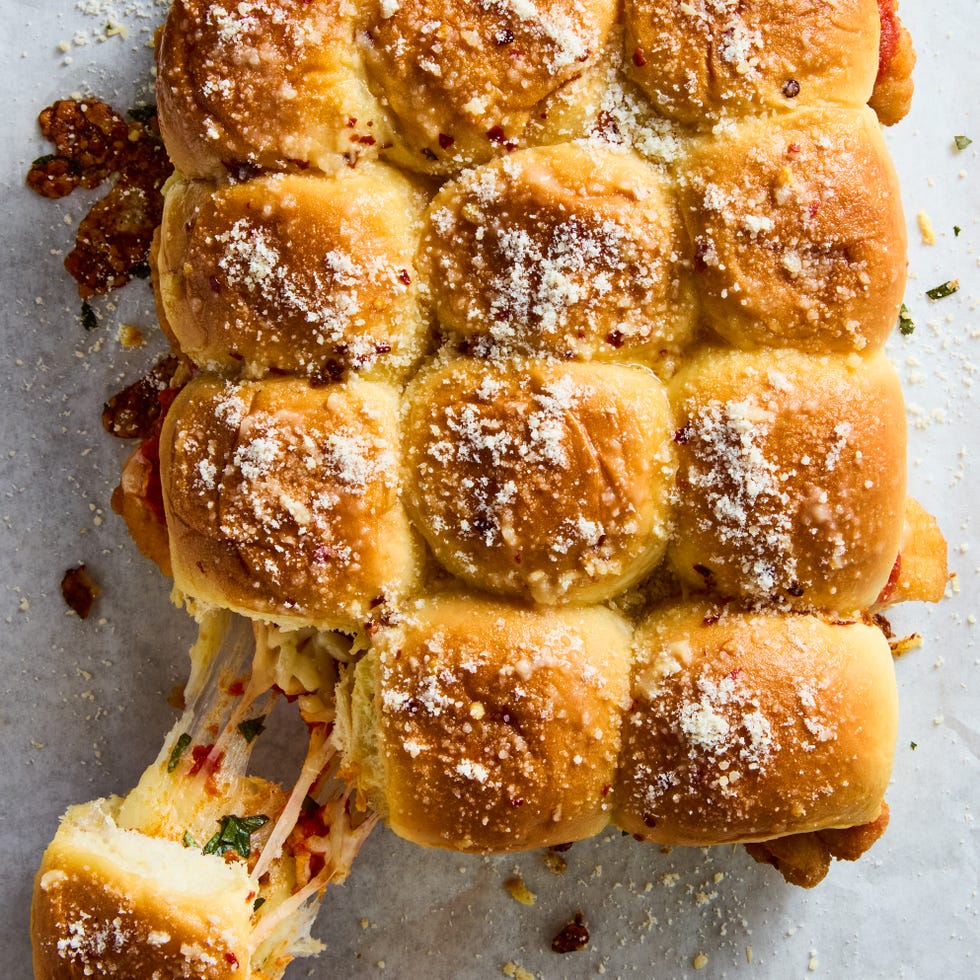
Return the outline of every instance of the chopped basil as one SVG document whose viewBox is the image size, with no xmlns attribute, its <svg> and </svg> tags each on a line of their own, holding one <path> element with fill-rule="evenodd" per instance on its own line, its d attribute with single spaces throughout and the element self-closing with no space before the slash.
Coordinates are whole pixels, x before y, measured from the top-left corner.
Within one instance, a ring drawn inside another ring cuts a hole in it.
<svg viewBox="0 0 980 980">
<path fill-rule="evenodd" d="M 180 735 L 171 752 L 168 763 L 167 768 L 168 773 L 173 772 L 179 763 L 180 759 L 190 745 L 192 740 L 189 734 L 185 733 Z"/>
<path fill-rule="evenodd" d="M 914 740 L 910 742 L 910 747 L 913 751 L 917 748 L 917 744 Z"/>
<path fill-rule="evenodd" d="M 907 305 L 903 303 L 899 313 L 898 327 L 901 334 L 906 336 L 911 335 L 914 331 L 915 325 Z"/>
<path fill-rule="evenodd" d="M 32 167 L 42 167 L 60 158 L 55 154 L 45 154 L 32 161 Z"/>
<path fill-rule="evenodd" d="M 246 742 L 250 744 L 253 740 L 265 730 L 265 716 L 260 716 L 255 718 L 246 720 L 240 723 L 237 727 Z"/>
<path fill-rule="evenodd" d="M 954 137 L 954 143 L 958 151 L 964 150 L 973 143 L 972 139 L 964 135 L 958 135 Z"/>
<path fill-rule="evenodd" d="M 258 910 L 267 900 L 263 897 L 259 897 L 254 900 L 253 906 L 253 913 L 258 911 Z"/>
<path fill-rule="evenodd" d="M 926 295 L 933 300 L 937 300 L 945 298 L 953 294 L 959 290 L 959 279 L 954 279 L 946 282 L 926 291 Z"/>
<path fill-rule="evenodd" d="M 87 331 L 91 331 L 97 328 L 99 323 L 98 316 L 93 308 L 87 301 L 83 301 L 81 308 L 80 318 L 82 327 Z"/>
<path fill-rule="evenodd" d="M 270 821 L 267 815 L 257 815 L 240 818 L 233 814 L 222 817 L 219 821 L 219 831 L 204 845 L 203 853 L 208 855 L 213 854 L 221 855 L 233 850 L 244 858 L 249 857 L 251 852 L 250 838 L 253 833 Z"/>
<path fill-rule="evenodd" d="M 182 838 L 182 843 L 185 848 L 199 848 L 200 844 L 193 838 L 189 832 L 185 831 Z"/>
<path fill-rule="evenodd" d="M 953 226 L 954 233 L 954 237 L 958 237 L 961 233 L 961 227 L 957 225 Z"/>
</svg>

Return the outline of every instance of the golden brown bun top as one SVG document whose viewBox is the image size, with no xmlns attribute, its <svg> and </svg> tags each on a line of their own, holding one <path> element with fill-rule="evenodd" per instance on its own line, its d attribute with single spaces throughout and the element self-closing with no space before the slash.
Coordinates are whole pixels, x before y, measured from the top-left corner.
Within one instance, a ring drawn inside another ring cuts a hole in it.
<svg viewBox="0 0 980 980">
<path fill-rule="evenodd" d="M 877 0 L 741 0 L 692 0 L 685 2 L 654 0 L 627 0 L 625 7 L 625 58 L 632 78 L 643 87 L 660 112 L 688 124 L 709 124 L 720 115 L 740 115 L 765 109 L 820 104 L 860 106 L 870 98 L 878 67 L 879 16 Z"/>
<path fill-rule="evenodd" d="M 254 975 L 249 970 L 249 935 L 255 887 L 240 864 L 226 864 L 220 857 L 202 855 L 199 850 L 117 828 L 114 818 L 120 801 L 112 798 L 70 808 L 36 875 L 32 911 L 35 980 L 80 980 L 84 977 L 159 977 L 201 980 L 247 980 Z"/>
<path fill-rule="evenodd" d="M 608 823 L 608 796 L 614 780 L 622 712 L 627 705 L 630 633 L 625 623 L 606 608 L 539 610 L 472 597 L 448 595 L 406 606 L 403 621 L 377 633 L 372 654 L 358 665 L 350 711 L 354 723 L 347 738 L 347 764 L 398 835 L 425 845 L 475 851 L 510 851 L 541 847 L 591 836 Z"/>
<path fill-rule="evenodd" d="M 397 136 L 406 146 L 405 162 L 412 167 L 445 160 L 451 168 L 488 159 L 502 150 L 519 144 L 534 108 L 561 86 L 582 73 L 597 58 L 617 14 L 614 0 L 499 0 L 461 4 L 454 0 L 366 0 L 366 18 L 359 38 L 373 88 L 387 101 L 396 117 Z"/>
<path fill-rule="evenodd" d="M 897 726 L 897 694 L 890 648 L 879 629 L 859 624 L 831 625 L 809 616 L 783 616 L 730 612 L 721 607 L 694 604 L 658 609 L 636 632 L 631 707 L 624 724 L 616 824 L 652 842 L 691 845 L 765 839 L 835 826 L 844 828 L 876 819 L 890 775 Z"/>
<path fill-rule="evenodd" d="M 175 0 L 159 40 L 157 97 L 161 131 L 175 167 L 189 177 L 247 173 L 256 169 L 291 169 L 309 164 L 330 172 L 364 155 L 372 156 L 387 139 L 384 114 L 364 83 L 354 43 L 355 4 L 330 0 L 267 0 L 261 3 L 214 2 L 210 0 Z"/>
<path fill-rule="evenodd" d="M 600 601 L 628 586 L 652 569 L 663 553 L 669 531 L 669 498 L 673 467 L 672 427 L 664 386 L 643 367 L 530 360 L 484 362 L 461 357 L 421 374 L 407 390 L 404 422 L 406 461 L 406 501 L 419 528 L 443 566 L 476 587 L 546 603 Z"/>
<path fill-rule="evenodd" d="M 176 346 L 200 365 L 225 371 L 243 369 L 246 373 L 289 372 L 335 379 L 347 369 L 372 378 L 388 379 L 402 377 L 419 356 L 426 325 L 418 308 L 414 260 L 425 197 L 404 175 L 385 165 L 367 163 L 332 175 L 267 175 L 243 183 L 220 185 L 202 181 L 173 183 L 167 192 L 158 262 L 160 297 Z"/>
<path fill-rule="evenodd" d="M 787 346 L 818 352 L 829 350 L 872 350 L 881 347 L 895 325 L 905 286 L 907 242 L 897 178 L 874 115 L 867 108 L 853 111 L 811 110 L 750 121 L 696 144 L 685 166 L 682 205 L 694 245 L 695 285 L 702 297 L 704 317 L 714 330 L 736 347 Z"/>
<path fill-rule="evenodd" d="M 170 537 L 175 586 L 187 595 L 253 616 L 293 625 L 313 625 L 352 630 L 359 626 L 371 607 L 402 593 L 417 573 L 414 540 L 398 499 L 400 461 L 396 428 L 396 394 L 386 386 L 357 381 L 315 389 L 298 379 L 233 384 L 202 376 L 184 388 L 168 415 L 161 438 L 162 481 Z"/>
<path fill-rule="evenodd" d="M 686 342 L 693 331 L 694 316 L 689 277 L 682 260 L 688 250 L 670 188 L 662 174 L 636 156 L 594 144 L 565 144 L 523 151 L 464 174 L 460 179 L 444 186 L 431 205 L 420 253 L 420 269 L 427 278 L 436 314 L 443 325 L 467 338 L 476 350 L 510 350 L 590 357 L 648 356 L 655 361 Z"/>
<path fill-rule="evenodd" d="M 889 579 L 901 542 L 905 503 L 905 431 L 903 398 L 896 372 L 882 353 L 864 361 L 855 355 L 814 358 L 791 351 L 747 353 L 707 350 L 685 367 L 670 384 L 679 455 L 674 536 L 669 557 L 680 578 L 694 587 L 751 601 L 779 600 L 794 607 L 852 613 L 873 603 Z"/>
</svg>

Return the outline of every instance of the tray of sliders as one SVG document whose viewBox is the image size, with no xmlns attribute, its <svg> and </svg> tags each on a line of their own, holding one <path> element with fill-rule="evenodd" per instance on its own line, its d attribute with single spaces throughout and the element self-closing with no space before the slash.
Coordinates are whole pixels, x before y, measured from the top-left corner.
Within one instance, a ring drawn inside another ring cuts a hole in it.
<svg viewBox="0 0 980 980">
<path fill-rule="evenodd" d="M 31 906 L 34 975 L 274 979 L 311 965 L 332 975 L 329 919 L 378 824 L 421 848 L 473 855 L 563 854 L 572 843 L 621 834 L 652 854 L 743 844 L 759 887 L 816 886 L 842 862 L 868 863 L 890 820 L 886 798 L 900 733 L 895 655 L 905 648 L 887 619 L 901 602 L 939 602 L 950 585 L 945 539 L 935 518 L 908 492 L 906 399 L 885 345 L 906 312 L 908 237 L 897 177 L 881 128 L 901 121 L 912 98 L 913 44 L 892 3 L 528 2 L 521 0 L 176 2 L 155 38 L 156 118 L 145 123 L 166 155 L 161 210 L 147 255 L 157 318 L 172 351 L 154 370 L 145 430 L 122 466 L 111 504 L 196 632 L 176 722 L 133 786 L 69 808 L 39 863 Z M 253 774 L 252 752 L 288 739 L 298 765 Z M 583 951 L 590 936 L 579 911 L 554 938 L 555 952 Z"/>
</svg>

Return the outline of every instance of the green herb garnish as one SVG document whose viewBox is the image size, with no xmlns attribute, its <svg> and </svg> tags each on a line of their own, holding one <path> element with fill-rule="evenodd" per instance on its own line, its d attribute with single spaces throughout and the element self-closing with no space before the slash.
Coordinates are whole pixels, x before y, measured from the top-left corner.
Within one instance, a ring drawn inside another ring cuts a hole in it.
<svg viewBox="0 0 980 980">
<path fill-rule="evenodd" d="M 253 906 L 253 913 L 257 912 L 258 910 L 267 900 L 263 897 L 259 897 L 254 900 Z"/>
<path fill-rule="evenodd" d="M 31 165 L 32 167 L 42 167 L 60 158 L 57 154 L 46 154 L 34 159 Z"/>
<path fill-rule="evenodd" d="M 87 331 L 91 331 L 97 328 L 99 324 L 98 317 L 93 307 L 87 301 L 83 301 L 81 308 L 80 318 L 82 327 Z"/>
<path fill-rule="evenodd" d="M 937 300 L 945 298 L 953 294 L 959 290 L 959 279 L 953 279 L 939 285 L 926 291 L 926 296 L 932 300 Z"/>
<path fill-rule="evenodd" d="M 913 751 L 917 748 L 917 744 L 914 740 L 910 742 L 910 747 Z"/>
<path fill-rule="evenodd" d="M 189 832 L 185 831 L 182 838 L 182 843 L 185 848 L 199 848 L 200 844 L 193 838 Z"/>
<path fill-rule="evenodd" d="M 906 336 L 911 335 L 914 331 L 915 325 L 907 305 L 903 303 L 900 309 L 898 323 L 899 330 L 901 334 Z"/>
<path fill-rule="evenodd" d="M 964 150 L 973 143 L 972 139 L 964 135 L 956 135 L 954 138 L 954 143 L 958 151 Z"/>
<path fill-rule="evenodd" d="M 249 858 L 251 851 L 250 838 L 253 833 L 269 822 L 269 817 L 261 814 L 242 818 L 232 814 L 222 817 L 219 822 L 219 831 L 203 846 L 203 853 L 207 855 L 213 854 L 222 855 L 229 851 L 235 851 L 244 858 Z"/>
<path fill-rule="evenodd" d="M 954 237 L 959 237 L 961 233 L 961 227 L 957 225 L 953 226 L 954 233 Z"/>
<path fill-rule="evenodd" d="M 180 735 L 171 752 L 168 762 L 167 769 L 168 773 L 173 772 L 179 763 L 180 759 L 190 745 L 192 740 L 189 734 L 184 733 Z"/>
<path fill-rule="evenodd" d="M 265 730 L 265 716 L 260 716 L 255 718 L 246 720 L 240 723 L 237 727 L 246 742 L 250 744 L 253 740 Z"/>
</svg>

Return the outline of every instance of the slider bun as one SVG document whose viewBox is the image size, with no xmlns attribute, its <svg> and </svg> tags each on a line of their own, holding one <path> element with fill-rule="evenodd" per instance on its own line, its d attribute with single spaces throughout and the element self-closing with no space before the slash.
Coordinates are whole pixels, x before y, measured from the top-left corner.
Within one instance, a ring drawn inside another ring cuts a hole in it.
<svg viewBox="0 0 980 980">
<path fill-rule="evenodd" d="M 536 848 L 585 838 L 601 831 L 609 819 L 622 713 L 628 704 L 629 628 L 608 609 L 537 609 L 457 595 L 445 595 L 407 607 L 403 621 L 375 634 L 372 651 L 357 666 L 352 684 L 340 692 L 338 733 L 345 750 L 344 769 L 397 834 L 421 845 L 479 852 L 506 852 Z"/>
<path fill-rule="evenodd" d="M 431 205 L 419 257 L 439 322 L 467 339 L 471 346 L 586 357 L 643 356 L 655 361 L 668 349 L 675 352 L 693 333 L 694 313 L 689 271 L 678 260 L 689 251 L 675 206 L 661 173 L 635 155 L 592 146 L 566 144 L 522 151 L 467 173 L 441 190 Z"/>
<path fill-rule="evenodd" d="M 873 112 L 865 109 L 850 111 L 809 110 L 753 121 L 700 142 L 692 152 L 683 197 L 689 232 L 695 244 L 695 282 L 703 301 L 702 312 L 710 326 L 735 347 L 789 346 L 816 352 L 828 350 L 872 350 L 880 347 L 896 323 L 906 281 L 906 236 L 897 179 Z"/>
<path fill-rule="evenodd" d="M 601 601 L 629 586 L 651 570 L 664 554 L 668 534 L 670 482 L 674 476 L 673 427 L 663 384 L 646 368 L 546 361 L 482 361 L 461 358 L 434 367 L 416 379 L 407 391 L 403 429 L 406 457 L 406 501 L 416 525 L 444 567 L 475 587 L 545 603 Z"/>
<path fill-rule="evenodd" d="M 890 774 L 897 729 L 897 693 L 890 647 L 879 629 L 859 624 L 828 624 L 810 616 L 779 616 L 725 611 L 706 605 L 686 605 L 660 610 L 643 622 L 636 633 L 631 708 L 624 722 L 615 824 L 642 839 L 669 845 L 702 845 L 759 840 L 868 823 L 878 818 Z"/>
<path fill-rule="evenodd" d="M 186 386 L 169 411 L 161 436 L 161 471 L 175 587 L 187 596 L 249 616 L 291 626 L 315 626 L 352 631 L 360 627 L 371 608 L 406 592 L 417 574 L 417 553 L 410 526 L 397 497 L 400 467 L 396 426 L 397 396 L 389 386 L 357 381 L 314 389 L 298 378 L 235 384 L 201 376 Z"/>
<path fill-rule="evenodd" d="M 827 104 L 858 107 L 869 100 L 878 68 L 879 15 L 877 0 L 783 0 L 779 3 L 753 0 L 736 4 L 694 0 L 690 4 L 657 0 L 628 0 L 624 10 L 625 58 L 628 74 L 642 87 L 662 114 L 688 124 L 709 124 L 723 114 L 740 115 L 765 109 Z"/>
<path fill-rule="evenodd" d="M 328 0 L 266 0 L 262 3 L 213 3 L 206 0 L 175 0 L 159 38 L 157 96 L 160 130 L 176 168 L 187 177 L 221 177 L 226 170 L 289 169 L 310 165 L 328 172 L 376 152 L 387 139 L 386 116 L 368 88 L 354 40 L 355 5 Z"/>
<path fill-rule="evenodd" d="M 459 4 L 454 0 L 368 0 L 359 40 L 372 88 L 395 115 L 396 146 L 389 156 L 408 168 L 439 173 L 491 159 L 521 144 L 530 119 L 547 113 L 546 99 L 587 70 L 598 59 L 616 16 L 615 0 L 541 0 L 537 4 L 477 3 Z"/>
<path fill-rule="evenodd" d="M 223 187 L 200 181 L 171 183 L 166 199 L 157 262 L 161 305 L 177 348 L 208 370 L 243 371 L 256 376 L 270 370 L 335 377 L 349 368 L 369 378 L 396 379 L 408 372 L 418 355 L 426 325 L 419 311 L 413 260 L 424 199 L 420 191 L 398 171 L 380 164 L 367 163 L 334 175 L 270 175 Z"/>
<path fill-rule="evenodd" d="M 793 351 L 733 352 L 708 349 L 679 371 L 669 388 L 677 430 L 678 469 L 674 532 L 668 557 L 686 585 L 752 601 L 777 600 L 798 609 L 821 609 L 847 615 L 872 605 L 888 581 L 901 543 L 905 509 L 905 415 L 898 377 L 883 353 L 861 360 L 856 355 L 813 357 Z"/>
<path fill-rule="evenodd" d="M 73 980 L 85 977 L 192 977 L 196 980 L 245 980 L 252 976 L 249 966 L 249 933 L 255 889 L 242 863 L 226 863 L 221 857 L 203 855 L 199 850 L 118 828 L 115 818 L 122 800 L 113 797 L 70 808 L 44 856 L 35 880 L 31 921 L 35 980 Z"/>
</svg>

